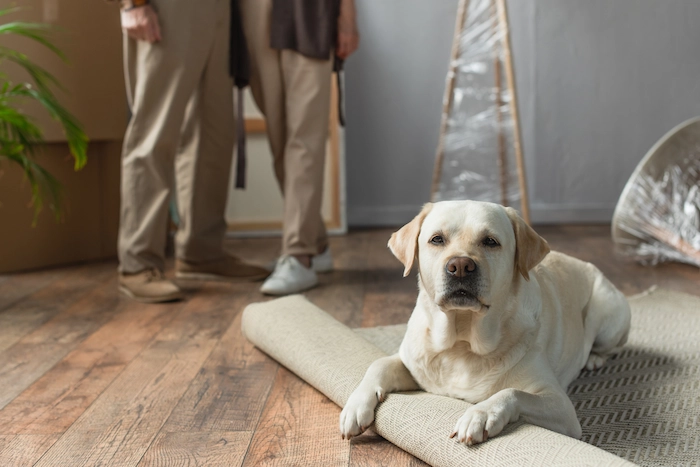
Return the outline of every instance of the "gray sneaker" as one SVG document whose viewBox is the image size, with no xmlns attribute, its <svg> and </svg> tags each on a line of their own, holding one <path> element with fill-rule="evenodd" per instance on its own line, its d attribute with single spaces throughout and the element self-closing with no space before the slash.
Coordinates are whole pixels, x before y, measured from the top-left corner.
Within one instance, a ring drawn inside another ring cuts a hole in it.
<svg viewBox="0 0 700 467">
<path fill-rule="evenodd" d="M 316 255 L 312 257 L 312 267 L 315 272 L 320 273 L 327 273 L 333 271 L 333 261 L 329 246 L 323 253 Z"/>
<path fill-rule="evenodd" d="M 278 260 L 273 272 L 265 281 L 260 289 L 262 293 L 270 295 L 286 295 L 301 292 L 312 288 L 318 284 L 318 278 L 316 272 L 311 268 L 306 268 L 293 256 L 283 256 Z"/>
</svg>

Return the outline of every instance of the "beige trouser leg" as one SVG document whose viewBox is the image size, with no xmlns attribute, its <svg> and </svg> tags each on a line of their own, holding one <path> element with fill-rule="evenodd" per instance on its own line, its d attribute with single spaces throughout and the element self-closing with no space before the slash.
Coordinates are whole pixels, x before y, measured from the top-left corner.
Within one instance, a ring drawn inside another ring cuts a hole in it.
<svg viewBox="0 0 700 467">
<path fill-rule="evenodd" d="M 290 50 L 277 50 L 269 47 L 271 0 L 241 0 L 241 7 L 246 38 L 251 58 L 251 89 L 256 102 L 265 116 L 270 144 L 273 153 L 275 173 L 284 197 L 283 254 L 317 254 L 327 246 L 327 236 L 321 213 L 326 145 L 328 135 L 332 61 L 312 59 Z"/>
<path fill-rule="evenodd" d="M 132 115 L 124 140 L 122 167 L 122 194 L 119 246 L 120 270 L 126 273 L 135 273 L 147 268 L 163 269 L 168 214 L 173 182 L 176 175 L 182 229 L 177 238 L 177 253 L 187 260 L 204 261 L 220 257 L 225 226 L 223 212 L 233 145 L 232 82 L 227 73 L 230 12 L 230 0 L 152 0 L 158 13 L 163 39 L 160 43 L 150 44 L 125 37 L 125 66 L 129 99 Z M 182 150 L 177 162 L 177 173 L 174 172 L 175 156 L 181 146 Z"/>
</svg>

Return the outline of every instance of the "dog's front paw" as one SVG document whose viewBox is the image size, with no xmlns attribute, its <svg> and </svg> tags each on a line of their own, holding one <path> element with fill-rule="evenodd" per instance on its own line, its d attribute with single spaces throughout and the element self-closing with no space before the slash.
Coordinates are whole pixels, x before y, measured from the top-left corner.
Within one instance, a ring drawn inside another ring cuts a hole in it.
<svg viewBox="0 0 700 467">
<path fill-rule="evenodd" d="M 456 423 L 454 430 L 450 437 L 451 438 L 457 437 L 457 441 L 465 443 L 470 446 L 479 443 L 484 442 L 490 437 L 498 435 L 503 429 L 508 422 L 509 418 L 504 409 L 488 402 L 484 401 L 469 408 Z"/>
<path fill-rule="evenodd" d="M 342 439 L 349 439 L 364 432 L 374 421 L 374 411 L 378 402 L 384 401 L 384 393 L 380 388 L 373 392 L 364 391 L 359 388 L 352 393 L 340 415 L 340 428 Z"/>
</svg>

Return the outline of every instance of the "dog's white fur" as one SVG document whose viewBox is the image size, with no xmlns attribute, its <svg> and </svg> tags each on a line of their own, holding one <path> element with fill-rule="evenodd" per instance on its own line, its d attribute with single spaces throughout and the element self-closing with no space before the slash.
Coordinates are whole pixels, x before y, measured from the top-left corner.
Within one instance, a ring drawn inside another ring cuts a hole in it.
<svg viewBox="0 0 700 467">
<path fill-rule="evenodd" d="M 584 367 L 591 369 L 601 367 L 610 351 L 626 343 L 630 325 L 630 310 L 626 299 L 595 266 L 556 252 L 550 252 L 547 243 L 519 217 L 515 210 L 490 203 L 470 201 L 450 201 L 426 205 L 418 216 L 391 237 L 389 248 L 405 267 L 405 277 L 417 262 L 419 295 L 398 354 L 380 359 L 371 365 L 359 386 L 351 395 L 340 416 L 340 431 L 345 439 L 362 433 L 374 421 L 374 410 L 389 392 L 422 389 L 432 393 L 463 399 L 473 404 L 457 422 L 451 436 L 470 445 L 499 434 L 506 424 L 520 419 L 578 439 L 581 435 L 581 428 L 566 389 Z M 476 269 L 460 279 L 447 271 L 446 266 L 451 258 L 471 258 Z"/>
</svg>

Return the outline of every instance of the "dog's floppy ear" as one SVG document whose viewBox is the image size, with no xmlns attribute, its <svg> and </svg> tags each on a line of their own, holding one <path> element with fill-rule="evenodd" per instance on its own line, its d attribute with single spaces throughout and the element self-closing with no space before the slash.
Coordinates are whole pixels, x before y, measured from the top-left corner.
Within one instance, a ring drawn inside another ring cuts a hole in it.
<svg viewBox="0 0 700 467">
<path fill-rule="evenodd" d="M 418 238 L 423 221 L 432 208 L 432 203 L 427 203 L 416 217 L 398 231 L 393 233 L 388 243 L 388 246 L 393 254 L 400 260 L 405 267 L 403 276 L 405 277 L 409 274 L 418 251 Z"/>
<path fill-rule="evenodd" d="M 514 231 L 516 240 L 515 259 L 515 270 L 521 274 L 527 280 L 529 280 L 529 271 L 543 260 L 550 251 L 548 243 L 541 237 L 521 218 L 516 210 L 509 207 L 505 207 L 506 212 L 511 221 Z"/>
</svg>

